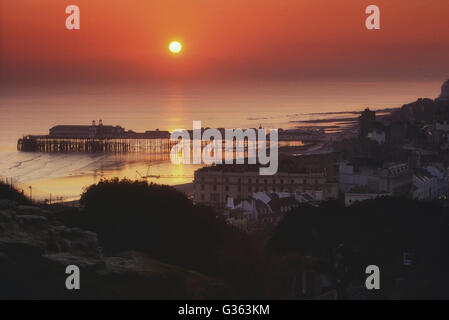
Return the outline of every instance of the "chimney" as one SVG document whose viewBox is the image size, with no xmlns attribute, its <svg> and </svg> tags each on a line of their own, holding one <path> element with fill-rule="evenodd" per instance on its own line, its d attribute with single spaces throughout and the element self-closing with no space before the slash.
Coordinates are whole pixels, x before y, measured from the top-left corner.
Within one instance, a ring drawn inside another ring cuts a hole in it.
<svg viewBox="0 0 449 320">
<path fill-rule="evenodd" d="M 92 126 L 96 126 L 96 124 L 95 120 L 92 120 Z"/>
<path fill-rule="evenodd" d="M 99 119 L 99 126 L 102 126 L 103 125 L 102 120 L 103 119 Z"/>
</svg>

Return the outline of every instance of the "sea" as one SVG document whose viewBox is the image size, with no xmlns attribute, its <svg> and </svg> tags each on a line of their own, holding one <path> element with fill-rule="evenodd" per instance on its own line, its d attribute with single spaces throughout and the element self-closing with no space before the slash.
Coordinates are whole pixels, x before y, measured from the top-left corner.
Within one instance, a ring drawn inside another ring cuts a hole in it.
<svg viewBox="0 0 449 320">
<path fill-rule="evenodd" d="M 435 98 L 439 93 L 441 83 L 433 81 L 415 82 L 316 82 L 267 82 L 208 84 L 124 84 L 87 84 L 27 86 L 3 85 L 0 89 L 0 179 L 14 185 L 36 200 L 70 201 L 78 199 L 85 188 L 101 179 L 114 177 L 136 179 L 149 175 L 158 177 L 148 179 L 152 182 L 177 186 L 192 184 L 194 171 L 202 165 L 175 165 L 171 163 L 168 155 L 158 154 L 91 154 L 61 153 L 57 154 L 18 152 L 16 147 L 18 138 L 30 134 L 47 134 L 50 127 L 57 125 L 81 124 L 89 125 L 92 121 L 102 119 L 104 125 L 118 125 L 138 132 L 157 129 L 173 131 L 177 129 L 192 129 L 192 121 L 200 120 L 203 127 L 246 128 L 264 127 L 285 129 L 307 126 L 324 126 L 328 129 L 342 125 L 338 118 L 356 117 L 358 112 L 366 108 L 377 110 L 396 108 L 422 97 Z M 328 123 L 313 123 L 318 119 L 329 119 Z"/>
</svg>

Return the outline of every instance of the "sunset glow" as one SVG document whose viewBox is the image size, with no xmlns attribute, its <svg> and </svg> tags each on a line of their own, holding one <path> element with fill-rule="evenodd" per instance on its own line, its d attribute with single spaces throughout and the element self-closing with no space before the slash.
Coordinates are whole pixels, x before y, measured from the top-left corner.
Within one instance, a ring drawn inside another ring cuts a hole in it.
<svg viewBox="0 0 449 320">
<path fill-rule="evenodd" d="M 216 2 L 194 0 L 187 3 L 177 0 L 154 2 L 131 0 L 126 2 L 114 0 L 107 2 L 82 0 L 76 1 L 81 10 L 81 29 L 70 33 L 65 27 L 65 3 L 51 0 L 2 1 L 0 25 L 2 32 L 2 78 L 9 83 L 38 82 L 64 83 L 98 81 L 165 80 L 206 81 L 223 79 L 269 81 L 280 79 L 328 79 L 407 80 L 422 80 L 423 76 L 417 70 L 426 70 L 426 78 L 440 81 L 446 76 L 440 69 L 449 53 L 449 29 L 447 25 L 448 0 L 434 0 L 431 7 L 425 1 L 409 1 L 401 0 L 382 3 L 382 29 L 371 33 L 364 27 L 366 6 L 373 3 L 369 1 L 344 0 L 336 2 L 326 0 L 306 1 L 265 1 L 263 5 L 256 0 Z M 185 46 L 188 42 L 189 55 L 183 55 L 183 65 L 173 66 L 168 45 L 175 39 Z M 19 11 L 20 15 L 6 14 Z M 418 64 L 421 68 L 409 68 Z"/>
</svg>

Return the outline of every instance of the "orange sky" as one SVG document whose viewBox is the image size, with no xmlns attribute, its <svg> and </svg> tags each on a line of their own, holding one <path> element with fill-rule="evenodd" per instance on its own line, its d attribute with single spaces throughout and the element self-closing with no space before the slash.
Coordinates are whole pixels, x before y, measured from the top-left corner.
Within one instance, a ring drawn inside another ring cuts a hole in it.
<svg viewBox="0 0 449 320">
<path fill-rule="evenodd" d="M 2 82 L 21 83 L 63 82 L 78 81 L 85 82 L 163 80 L 193 81 L 200 80 L 243 80 L 342 79 L 349 80 L 440 79 L 449 76 L 449 53 L 449 0 L 338 0 L 150 0 L 0 0 L 0 70 Z M 381 31 L 369 31 L 364 28 L 365 9 L 368 4 L 377 4 L 381 10 Z M 71 4 L 79 5 L 81 12 L 81 30 L 71 32 L 65 28 L 65 7 Z M 185 45 L 182 55 L 176 57 L 168 53 L 167 46 L 171 39 L 179 39 Z"/>
</svg>

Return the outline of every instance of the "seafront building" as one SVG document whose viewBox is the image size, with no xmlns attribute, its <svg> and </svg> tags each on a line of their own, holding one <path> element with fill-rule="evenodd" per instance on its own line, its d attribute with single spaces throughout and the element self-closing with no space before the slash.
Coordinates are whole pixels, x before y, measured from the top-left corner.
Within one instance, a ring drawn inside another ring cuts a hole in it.
<svg viewBox="0 0 449 320">
<path fill-rule="evenodd" d="M 412 174 L 407 163 L 393 163 L 387 164 L 382 168 L 378 168 L 366 166 L 356 166 L 350 163 L 344 162 L 339 163 L 339 180 L 340 190 L 345 193 L 356 187 L 365 187 L 370 189 L 374 193 L 388 193 L 397 196 L 406 195 L 410 192 L 412 184 Z"/>
<path fill-rule="evenodd" d="M 280 170 L 275 175 L 269 176 L 263 176 L 259 175 L 259 166 L 255 165 L 214 165 L 216 166 L 204 167 L 196 171 L 194 177 L 194 202 L 220 208 L 225 206 L 228 198 L 239 199 L 248 199 L 252 197 L 253 193 L 262 192 L 268 193 L 285 192 L 292 194 L 308 194 L 314 199 L 318 201 L 338 198 L 338 182 L 328 175 L 325 170 L 319 172 L 309 171 L 299 167 L 292 167 L 287 171 Z"/>
</svg>

